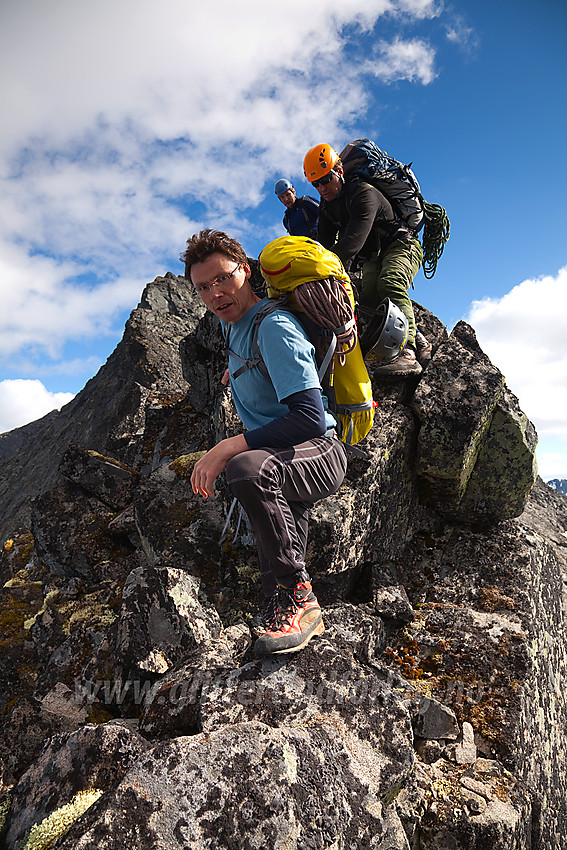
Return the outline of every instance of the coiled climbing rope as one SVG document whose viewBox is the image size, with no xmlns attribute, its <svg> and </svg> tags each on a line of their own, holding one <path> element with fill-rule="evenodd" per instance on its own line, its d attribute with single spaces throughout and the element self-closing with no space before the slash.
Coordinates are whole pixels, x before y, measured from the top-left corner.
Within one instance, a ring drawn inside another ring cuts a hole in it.
<svg viewBox="0 0 567 850">
<path fill-rule="evenodd" d="M 428 279 L 432 278 L 436 271 L 437 263 L 443 252 L 445 245 L 449 238 L 450 232 L 450 223 L 446 211 L 442 206 L 423 201 L 425 222 L 422 239 L 423 249 L 423 275 Z"/>
<path fill-rule="evenodd" d="M 357 331 L 354 313 L 349 296 L 344 286 L 333 277 L 327 279 L 305 283 L 297 286 L 294 292 L 296 301 L 301 310 L 319 327 L 333 331 L 337 339 L 336 353 L 340 363 L 344 365 L 344 356 L 355 348 L 357 341 Z"/>
</svg>

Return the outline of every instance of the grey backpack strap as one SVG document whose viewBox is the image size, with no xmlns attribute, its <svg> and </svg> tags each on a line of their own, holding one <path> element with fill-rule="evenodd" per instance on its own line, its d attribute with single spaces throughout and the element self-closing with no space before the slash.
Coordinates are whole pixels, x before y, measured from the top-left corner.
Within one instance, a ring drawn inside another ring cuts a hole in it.
<svg viewBox="0 0 567 850">
<path fill-rule="evenodd" d="M 330 365 L 337 346 L 337 336 L 333 333 L 332 337 L 326 352 L 318 370 L 318 377 L 321 385 Z"/>
<path fill-rule="evenodd" d="M 282 301 L 270 301 L 259 311 L 255 317 L 252 329 L 252 337 L 251 341 L 252 353 L 252 358 L 244 358 L 234 352 L 229 348 L 230 326 L 228 326 L 225 344 L 225 352 L 242 363 L 242 364 L 231 376 L 234 380 L 249 369 L 258 368 L 263 376 L 269 379 L 268 371 L 261 354 L 258 342 L 259 327 L 263 319 L 281 306 Z"/>
</svg>

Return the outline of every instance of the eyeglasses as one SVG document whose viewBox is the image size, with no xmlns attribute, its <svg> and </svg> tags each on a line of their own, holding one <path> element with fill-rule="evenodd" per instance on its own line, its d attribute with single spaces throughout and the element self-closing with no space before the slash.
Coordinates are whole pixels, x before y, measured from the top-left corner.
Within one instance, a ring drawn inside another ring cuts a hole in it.
<svg viewBox="0 0 567 850">
<path fill-rule="evenodd" d="M 201 283 L 195 284 L 196 291 L 201 295 L 208 295 L 214 286 L 221 286 L 233 278 L 234 274 L 239 270 L 242 264 L 240 262 L 231 273 L 226 273 L 219 276 L 209 283 Z"/>
<path fill-rule="evenodd" d="M 319 185 L 325 185 L 329 183 L 333 177 L 335 173 L 332 169 L 331 171 L 319 179 L 312 181 L 311 185 L 315 188 L 318 188 Z"/>
</svg>

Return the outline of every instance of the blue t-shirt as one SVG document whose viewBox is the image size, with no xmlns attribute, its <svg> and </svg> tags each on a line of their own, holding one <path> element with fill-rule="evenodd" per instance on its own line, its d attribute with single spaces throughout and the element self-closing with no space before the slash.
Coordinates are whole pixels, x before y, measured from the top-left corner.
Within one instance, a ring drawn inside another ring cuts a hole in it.
<svg viewBox="0 0 567 850">
<path fill-rule="evenodd" d="M 230 384 L 233 398 L 239 417 L 248 431 L 261 427 L 288 413 L 288 406 L 281 403 L 282 399 L 304 390 L 321 388 L 314 357 L 314 349 L 297 319 L 285 310 L 278 310 L 265 316 L 259 325 L 258 344 L 271 380 L 263 376 L 259 368 L 255 367 L 245 371 L 235 379 L 233 375 L 242 364 L 238 359 L 229 355 Z M 252 335 L 255 316 L 269 301 L 265 298 L 253 305 L 241 319 L 230 327 L 229 347 L 231 351 L 246 359 L 253 358 Z M 328 428 L 335 424 L 333 417 L 326 412 Z M 223 331 L 226 336 L 226 323 L 223 323 Z"/>
</svg>

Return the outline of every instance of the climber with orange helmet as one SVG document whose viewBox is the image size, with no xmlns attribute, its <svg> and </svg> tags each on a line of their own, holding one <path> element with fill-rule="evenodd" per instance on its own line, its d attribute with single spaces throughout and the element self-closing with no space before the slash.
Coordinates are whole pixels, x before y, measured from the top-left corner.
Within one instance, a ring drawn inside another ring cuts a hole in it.
<svg viewBox="0 0 567 850">
<path fill-rule="evenodd" d="M 362 277 L 359 289 L 359 304 L 368 308 L 377 308 L 387 297 L 401 309 L 409 322 L 408 343 L 394 361 L 374 368 L 374 375 L 388 377 L 401 377 L 422 372 L 416 354 L 416 323 L 408 290 L 421 265 L 423 254 L 422 246 L 416 235 L 398 215 L 384 194 L 358 176 L 345 176 L 340 156 L 330 144 L 322 143 L 311 148 L 304 157 L 304 171 L 306 178 L 321 196 L 319 211 L 318 240 L 325 247 L 335 252 L 348 270 L 355 259 L 362 267 Z"/>
</svg>

